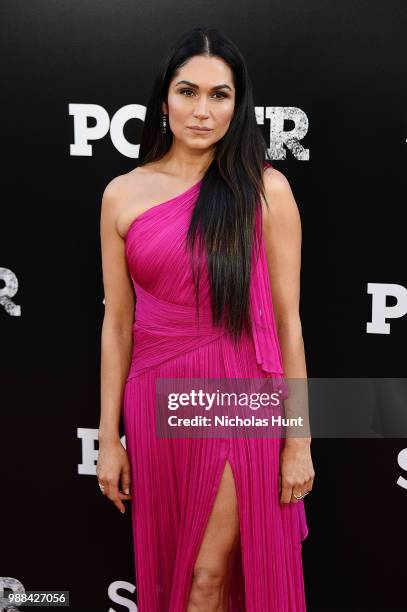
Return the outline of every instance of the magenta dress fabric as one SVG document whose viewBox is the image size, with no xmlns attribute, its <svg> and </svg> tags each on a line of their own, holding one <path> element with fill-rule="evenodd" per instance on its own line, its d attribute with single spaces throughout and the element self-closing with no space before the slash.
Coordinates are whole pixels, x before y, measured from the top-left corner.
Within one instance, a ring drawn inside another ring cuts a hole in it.
<svg viewBox="0 0 407 612">
<path fill-rule="evenodd" d="M 258 257 L 254 257 L 250 296 L 253 325 L 251 333 L 245 331 L 236 348 L 224 329 L 211 326 L 209 276 L 204 274 L 200 287 L 200 322 L 198 330 L 195 317 L 195 295 L 189 256 L 185 248 L 185 239 L 194 206 L 202 180 L 181 194 L 146 210 L 133 221 L 126 236 L 125 253 L 136 296 L 132 359 L 124 390 L 123 404 L 126 445 L 131 467 L 132 520 L 133 526 L 138 612 L 186 612 L 194 566 L 226 462 L 230 464 L 235 480 L 240 528 L 240 545 L 234 565 L 228 612 L 301 612 L 306 610 L 302 561 L 302 543 L 308 533 L 303 500 L 280 507 L 278 488 L 279 458 L 284 438 L 161 438 L 156 435 L 156 378 L 271 378 L 276 385 L 284 384 L 284 374 L 274 317 L 264 240 Z M 262 220 L 258 214 L 257 227 Z"/>
</svg>

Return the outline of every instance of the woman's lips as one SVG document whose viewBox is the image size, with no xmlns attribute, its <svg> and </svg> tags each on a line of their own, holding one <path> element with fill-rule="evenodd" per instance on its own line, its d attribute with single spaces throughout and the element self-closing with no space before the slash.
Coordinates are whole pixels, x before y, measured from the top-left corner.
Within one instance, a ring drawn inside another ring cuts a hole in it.
<svg viewBox="0 0 407 612">
<path fill-rule="evenodd" d="M 211 133 L 212 129 L 206 129 L 200 128 L 188 127 L 193 133 L 200 134 L 202 135 Z"/>
</svg>

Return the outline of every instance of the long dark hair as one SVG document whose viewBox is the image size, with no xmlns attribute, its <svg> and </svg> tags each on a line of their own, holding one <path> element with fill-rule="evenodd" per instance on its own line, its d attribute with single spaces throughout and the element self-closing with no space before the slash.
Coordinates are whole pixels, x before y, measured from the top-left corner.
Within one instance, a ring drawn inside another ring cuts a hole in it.
<svg viewBox="0 0 407 612">
<path fill-rule="evenodd" d="M 212 305 L 212 320 L 214 325 L 224 325 L 235 342 L 240 336 L 244 327 L 250 329 L 250 292 L 251 256 L 254 245 L 259 246 L 256 219 L 257 208 L 261 212 L 260 193 L 265 198 L 263 179 L 263 170 L 267 156 L 267 144 L 256 121 L 251 81 L 244 58 L 234 43 L 213 28 L 196 27 L 184 34 L 169 51 L 161 63 L 147 107 L 140 145 L 140 166 L 161 159 L 171 147 L 173 136 L 169 128 L 164 135 L 161 131 L 162 102 L 167 100 L 169 85 L 179 69 L 194 55 L 218 56 L 228 64 L 232 72 L 236 94 L 234 113 L 227 132 L 215 145 L 215 155 L 204 176 L 188 230 L 187 243 L 191 253 L 191 260 L 196 296 L 196 305 L 199 312 L 199 284 L 202 256 L 206 257 L 210 281 Z M 198 263 L 197 268 L 194 248 L 198 237 Z M 259 223 L 260 233 L 263 226 Z"/>
</svg>

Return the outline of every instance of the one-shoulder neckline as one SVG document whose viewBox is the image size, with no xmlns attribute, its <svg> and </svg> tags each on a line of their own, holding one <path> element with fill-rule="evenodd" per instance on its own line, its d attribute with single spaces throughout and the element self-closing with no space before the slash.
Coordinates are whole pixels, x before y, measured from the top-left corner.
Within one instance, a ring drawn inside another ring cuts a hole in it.
<svg viewBox="0 0 407 612">
<path fill-rule="evenodd" d="M 152 211 L 152 210 L 174 201 L 190 193 L 202 183 L 203 179 L 201 179 L 190 187 L 177 195 L 170 198 L 152 206 L 148 208 L 144 211 L 138 215 L 133 220 L 128 227 L 124 239 L 126 241 L 133 227 L 136 223 L 138 221 Z"/>
</svg>

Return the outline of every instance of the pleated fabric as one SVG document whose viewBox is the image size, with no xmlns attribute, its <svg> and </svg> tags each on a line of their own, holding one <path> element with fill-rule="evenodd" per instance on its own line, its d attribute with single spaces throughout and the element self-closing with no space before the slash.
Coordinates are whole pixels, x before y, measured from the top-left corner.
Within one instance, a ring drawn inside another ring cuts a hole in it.
<svg viewBox="0 0 407 612">
<path fill-rule="evenodd" d="M 275 389 L 285 388 L 284 374 L 275 323 L 264 242 L 258 253 L 254 253 L 250 299 L 253 324 L 251 332 L 244 332 L 238 344 L 234 344 L 223 328 L 211 326 L 209 276 L 203 274 L 200 287 L 200 318 L 196 321 L 194 288 L 185 238 L 201 181 L 178 196 L 150 208 L 136 218 L 126 236 L 126 259 L 136 295 L 132 359 L 125 385 L 123 403 L 126 445 L 131 467 L 132 515 L 138 612 L 186 612 L 195 562 L 225 466 L 229 462 L 235 481 L 240 527 L 240 547 L 235 558 L 229 598 L 229 612 L 301 612 L 306 610 L 302 561 L 302 541 L 309 535 L 303 500 L 280 507 L 278 489 L 279 459 L 284 443 L 283 438 L 161 438 L 156 435 L 156 382 L 158 378 L 270 378 Z"/>
</svg>

